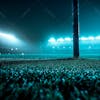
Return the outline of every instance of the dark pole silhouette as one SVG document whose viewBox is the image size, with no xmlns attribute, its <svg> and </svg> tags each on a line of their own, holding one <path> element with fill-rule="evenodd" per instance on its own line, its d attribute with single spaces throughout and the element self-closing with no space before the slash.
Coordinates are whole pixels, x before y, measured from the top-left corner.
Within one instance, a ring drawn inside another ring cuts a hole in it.
<svg viewBox="0 0 100 100">
<path fill-rule="evenodd" d="M 79 14 L 78 9 L 79 9 L 78 4 L 79 3 L 78 0 L 73 0 L 73 54 L 74 58 L 79 58 L 79 38 L 78 25 L 78 12 Z"/>
</svg>

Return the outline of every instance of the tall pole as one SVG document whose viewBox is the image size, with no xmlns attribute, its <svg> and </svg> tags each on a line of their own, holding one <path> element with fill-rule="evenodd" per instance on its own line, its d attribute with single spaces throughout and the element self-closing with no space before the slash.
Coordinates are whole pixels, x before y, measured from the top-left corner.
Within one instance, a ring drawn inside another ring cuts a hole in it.
<svg viewBox="0 0 100 100">
<path fill-rule="evenodd" d="M 75 58 L 79 58 L 79 34 L 78 29 L 79 31 L 78 24 L 78 12 L 79 14 L 78 8 L 79 10 L 78 3 L 79 3 L 78 0 L 73 0 L 73 57 Z"/>
</svg>

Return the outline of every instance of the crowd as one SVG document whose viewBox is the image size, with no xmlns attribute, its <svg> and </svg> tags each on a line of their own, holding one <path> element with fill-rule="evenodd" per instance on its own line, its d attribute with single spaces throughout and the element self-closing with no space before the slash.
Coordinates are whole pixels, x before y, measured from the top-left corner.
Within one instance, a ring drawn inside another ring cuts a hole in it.
<svg viewBox="0 0 100 100">
<path fill-rule="evenodd" d="M 100 100 L 100 61 L 98 60 L 87 60 L 83 59 L 85 60 L 52 60 L 38 61 L 40 60 L 34 61 L 21 63 L 19 62 L 14 63 L 8 62 L 10 63 L 4 63 L 0 62 L 0 100 Z"/>
<path fill-rule="evenodd" d="M 21 50 L 17 48 L 1 48 L 0 46 L 0 53 L 3 54 L 20 54 L 21 52 Z"/>
</svg>

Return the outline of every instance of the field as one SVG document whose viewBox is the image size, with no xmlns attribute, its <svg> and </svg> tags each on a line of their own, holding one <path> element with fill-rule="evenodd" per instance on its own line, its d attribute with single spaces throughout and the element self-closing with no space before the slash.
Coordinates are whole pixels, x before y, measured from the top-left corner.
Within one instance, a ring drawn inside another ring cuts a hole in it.
<svg viewBox="0 0 100 100">
<path fill-rule="evenodd" d="M 86 59 L 68 59 L 48 60 L 34 60 L 30 59 L 32 60 L 4 60 L 0 61 L 0 74 L 1 72 L 0 79 L 0 96 L 1 100 L 17 100 L 21 99 L 26 100 L 100 100 L 100 60 Z"/>
</svg>

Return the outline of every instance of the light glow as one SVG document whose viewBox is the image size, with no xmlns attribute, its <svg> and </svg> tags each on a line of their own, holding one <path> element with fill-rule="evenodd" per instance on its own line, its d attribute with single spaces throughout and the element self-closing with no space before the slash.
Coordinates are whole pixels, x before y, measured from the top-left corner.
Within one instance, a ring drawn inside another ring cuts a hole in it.
<svg viewBox="0 0 100 100">
<path fill-rule="evenodd" d="M 57 42 L 64 42 L 64 39 L 63 38 L 59 38 L 58 40 L 57 38 Z"/>
<path fill-rule="evenodd" d="M 67 37 L 69 38 L 65 38 L 65 41 L 71 41 L 73 39 L 71 38 Z"/>
<path fill-rule="evenodd" d="M 85 37 L 82 37 L 78 39 L 84 41 L 87 40 L 89 39 Z"/>
<path fill-rule="evenodd" d="M 55 43 L 56 41 L 56 39 L 54 38 L 50 38 L 48 41 L 52 43 Z"/>
<path fill-rule="evenodd" d="M 94 40 L 94 38 L 95 37 L 92 36 L 88 37 L 88 40 Z"/>
<path fill-rule="evenodd" d="M 49 45 L 53 46 L 51 47 L 56 46 L 58 48 L 57 46 L 61 46 L 72 45 L 73 41 L 72 42 L 73 38 L 67 37 L 63 38 L 61 38 L 55 39 L 56 38 L 51 38 L 47 41 L 49 41 Z M 80 43 L 87 43 L 85 44 L 94 43 L 97 44 L 95 43 L 100 43 L 100 36 L 94 36 L 96 37 L 92 36 L 88 36 L 88 37 L 81 36 L 79 39 L 79 40 Z M 63 46 L 62 48 L 64 48 Z M 91 48 L 90 46 L 89 48 Z M 82 41 L 83 42 L 81 42 L 81 41 Z M 85 42 L 85 41 L 86 41 L 87 42 Z M 70 48 L 70 47 L 69 46 L 69 48 Z"/>
<path fill-rule="evenodd" d="M 24 55 L 24 53 L 21 53 L 21 55 Z"/>
<path fill-rule="evenodd" d="M 100 40 L 100 36 L 96 36 L 95 39 Z"/>
<path fill-rule="evenodd" d="M 11 48 L 11 52 L 12 51 L 15 49 Z"/>
<path fill-rule="evenodd" d="M 0 37 L 7 40 L 14 42 L 18 42 L 18 40 L 15 36 L 11 34 L 7 34 L 3 33 L 0 32 Z"/>
</svg>

